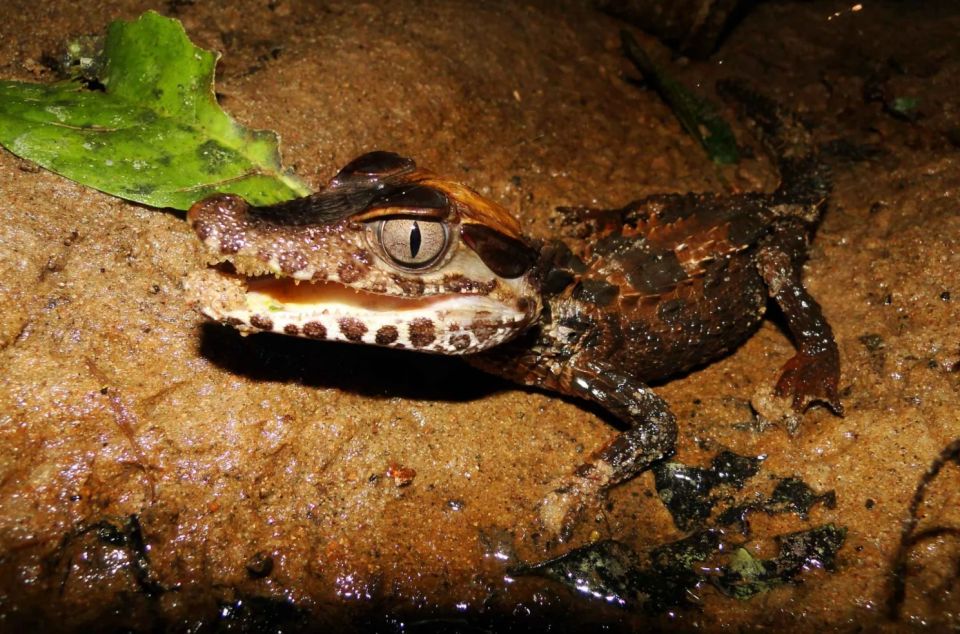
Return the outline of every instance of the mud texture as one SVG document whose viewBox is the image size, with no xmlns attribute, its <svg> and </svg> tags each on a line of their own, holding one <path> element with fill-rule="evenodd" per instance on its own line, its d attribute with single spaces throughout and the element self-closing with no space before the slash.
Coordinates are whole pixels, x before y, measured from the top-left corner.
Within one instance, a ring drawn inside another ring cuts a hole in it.
<svg viewBox="0 0 960 634">
<path fill-rule="evenodd" d="M 960 628 L 960 469 L 949 463 L 928 487 L 903 573 L 904 600 L 891 621 L 892 568 L 914 490 L 931 461 L 960 433 L 960 17 L 953 3 L 816 2 L 762 2 L 705 62 L 675 62 L 676 75 L 708 92 L 717 78 L 742 77 L 805 115 L 835 170 L 835 192 L 812 249 L 805 280 L 833 325 L 841 352 L 844 418 L 814 408 L 793 425 L 764 420 L 768 393 L 793 348 L 774 315 L 731 357 L 658 387 L 682 424 L 678 461 L 705 467 L 722 450 L 766 458 L 740 495 L 769 495 L 778 478 L 797 477 L 816 491 L 835 491 L 835 505 L 813 505 L 808 515 L 755 513 L 746 549 L 757 558 L 777 555 L 773 537 L 829 523 L 848 529 L 831 571 L 810 568 L 790 582 L 741 602 L 704 583 L 689 599 L 697 605 L 657 614 L 611 607 L 543 578 L 504 579 L 510 564 L 547 559 L 594 539 L 616 539 L 642 554 L 683 536 L 656 495 L 651 472 L 619 487 L 585 519 L 573 543 L 560 546 L 537 532 L 534 509 L 552 478 L 571 469 L 614 430 L 590 407 L 487 377 L 453 359 L 265 336 L 247 337 L 207 323 L 187 307 L 182 279 L 205 264 L 181 215 L 132 205 L 78 186 L 0 150 L 0 631 L 464 631 L 573 630 L 584 622 L 618 631 L 654 626 L 691 630 L 780 628 L 795 631 Z M 619 53 L 619 21 L 584 4 L 446 1 L 336 2 L 259 1 L 74 3 L 12 0 L 0 20 L 0 78 L 48 81 L 54 77 L 44 62 L 70 37 L 101 31 L 112 18 L 133 18 L 149 7 L 180 18 L 196 44 L 224 52 L 217 84 L 223 106 L 245 124 L 279 131 L 287 161 L 315 186 L 363 151 L 389 148 L 470 185 L 514 210 L 529 233 L 548 234 L 555 205 L 617 205 L 653 192 L 771 188 L 776 178 L 762 159 L 721 170 L 709 162 L 656 95 L 624 80 L 633 73 Z M 657 59 L 669 62 L 669 52 L 644 38 Z"/>
</svg>

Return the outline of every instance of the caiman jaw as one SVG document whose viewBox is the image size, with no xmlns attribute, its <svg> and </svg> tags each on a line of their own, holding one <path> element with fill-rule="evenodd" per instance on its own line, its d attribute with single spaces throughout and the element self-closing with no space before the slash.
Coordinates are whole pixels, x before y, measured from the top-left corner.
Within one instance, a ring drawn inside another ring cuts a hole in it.
<svg viewBox="0 0 960 634">
<path fill-rule="evenodd" d="M 302 282 L 292 279 L 267 276 L 249 277 L 217 270 L 214 275 L 192 276 L 188 282 L 202 313 L 210 318 L 233 326 L 245 333 L 268 332 L 325 340 L 368 344 L 448 354 L 469 354 L 497 345 L 514 336 L 528 326 L 532 316 L 529 311 L 506 311 L 499 302 L 483 296 L 451 294 L 412 298 L 399 297 L 353 289 L 337 282 Z"/>
<path fill-rule="evenodd" d="M 495 346 L 519 334 L 538 318 L 541 305 L 535 274 L 536 250 L 520 236 L 518 222 L 498 206 L 461 185 L 440 179 L 398 155 L 378 151 L 356 159 L 341 171 L 324 190 L 311 196 L 267 207 L 253 207 L 237 196 L 217 195 L 194 204 L 186 217 L 218 268 L 188 277 L 187 284 L 202 314 L 247 333 L 264 331 L 324 340 L 337 340 L 449 354 L 473 353 Z"/>
</svg>

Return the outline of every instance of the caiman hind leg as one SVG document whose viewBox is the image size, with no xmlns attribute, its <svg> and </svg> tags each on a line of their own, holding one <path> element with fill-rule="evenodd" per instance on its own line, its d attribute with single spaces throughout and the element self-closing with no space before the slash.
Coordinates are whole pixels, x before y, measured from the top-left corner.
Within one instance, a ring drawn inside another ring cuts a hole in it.
<svg viewBox="0 0 960 634">
<path fill-rule="evenodd" d="M 743 116 L 756 124 L 761 139 L 776 162 L 781 178 L 780 186 L 766 201 L 771 217 L 778 218 L 770 233 L 759 246 L 756 260 L 759 272 L 768 286 L 769 295 L 781 309 L 798 350 L 797 354 L 785 365 L 775 389 L 776 395 L 792 398 L 792 409 L 801 413 L 813 402 L 824 402 L 835 414 L 842 415 L 843 409 L 838 397 L 839 356 L 833 334 L 818 304 L 802 285 L 802 267 L 806 257 L 810 230 L 819 218 L 831 188 L 829 168 L 816 153 L 812 137 L 795 112 L 737 82 L 718 82 L 717 90 L 738 108 Z"/>
<path fill-rule="evenodd" d="M 768 288 L 769 295 L 781 309 L 798 350 L 795 356 L 785 364 L 775 388 L 776 396 L 792 397 L 792 408 L 798 412 L 804 411 L 814 402 L 826 403 L 835 414 L 842 415 L 843 409 L 838 397 L 839 369 L 839 353 L 832 331 L 815 299 L 806 291 L 801 278 L 803 262 L 806 258 L 807 231 L 801 222 L 782 222 L 758 249 L 757 266 Z"/>
<path fill-rule="evenodd" d="M 674 455 L 677 436 L 676 420 L 665 401 L 644 384 L 604 362 L 577 356 L 568 361 L 560 378 L 560 386 L 565 393 L 586 399 L 598 404 L 628 426 L 569 475 L 562 477 L 552 485 L 552 490 L 541 503 L 539 513 L 542 525 L 563 541 L 569 538 L 576 520 L 586 504 L 596 500 L 609 488 L 642 472 L 656 462 Z"/>
</svg>

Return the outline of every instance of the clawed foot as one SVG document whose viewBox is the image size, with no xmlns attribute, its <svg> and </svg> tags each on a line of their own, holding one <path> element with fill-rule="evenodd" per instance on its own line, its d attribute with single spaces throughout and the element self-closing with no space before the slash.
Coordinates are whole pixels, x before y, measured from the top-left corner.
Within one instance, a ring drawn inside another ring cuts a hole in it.
<svg viewBox="0 0 960 634">
<path fill-rule="evenodd" d="M 542 500 L 538 506 L 539 523 L 546 532 L 557 537 L 560 542 L 566 542 L 571 538 L 578 519 L 581 517 L 586 506 L 595 502 L 601 493 L 599 486 L 591 480 L 582 476 L 570 475 L 559 479 L 554 483 L 552 491 Z"/>
<path fill-rule="evenodd" d="M 843 416 L 843 408 L 838 396 L 839 364 L 836 352 L 828 351 L 820 354 L 812 355 L 799 352 L 785 364 L 775 388 L 775 394 L 780 397 L 792 397 L 792 408 L 798 412 L 804 412 L 813 402 L 823 402 L 837 415 Z"/>
</svg>

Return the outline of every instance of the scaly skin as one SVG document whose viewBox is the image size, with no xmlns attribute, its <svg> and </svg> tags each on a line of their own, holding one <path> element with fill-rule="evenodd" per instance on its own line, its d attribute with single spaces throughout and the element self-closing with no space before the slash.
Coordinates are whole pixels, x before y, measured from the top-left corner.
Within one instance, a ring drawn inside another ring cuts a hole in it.
<svg viewBox="0 0 960 634">
<path fill-rule="evenodd" d="M 341 170 L 326 189 L 305 199 L 254 209 L 235 196 L 216 196 L 196 204 L 187 217 L 215 261 L 232 264 L 217 283 L 192 281 L 203 313 L 248 332 L 263 331 L 463 355 L 470 364 L 512 380 L 596 402 L 628 427 L 571 473 L 558 478 L 540 506 L 540 519 L 545 528 L 562 539 L 568 536 L 581 509 L 611 487 L 675 453 L 676 422 L 669 406 L 645 385 L 716 359 L 743 342 L 759 325 L 769 297 L 782 309 L 799 351 L 784 367 L 775 392 L 790 399 L 798 413 L 817 401 L 842 414 L 838 397 L 839 355 L 829 326 L 802 284 L 801 271 L 810 234 L 829 190 L 825 171 L 813 155 L 803 153 L 803 134 L 774 104 L 742 91 L 738 95 L 771 141 L 782 175 L 782 185 L 773 193 L 654 195 L 613 210 L 565 209 L 565 235 L 546 241 L 530 240 L 506 211 L 471 190 L 416 167 L 412 161 L 383 151 L 362 156 Z"/>
</svg>

